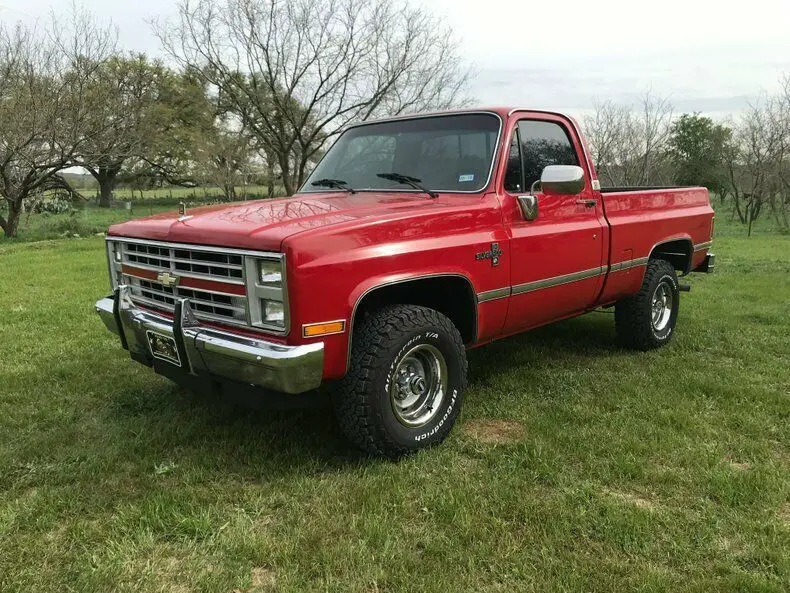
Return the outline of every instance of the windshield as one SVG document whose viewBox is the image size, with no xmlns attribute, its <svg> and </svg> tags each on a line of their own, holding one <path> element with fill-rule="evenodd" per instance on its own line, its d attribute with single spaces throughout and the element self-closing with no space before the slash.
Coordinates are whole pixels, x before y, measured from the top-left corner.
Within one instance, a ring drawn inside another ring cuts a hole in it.
<svg viewBox="0 0 790 593">
<path fill-rule="evenodd" d="M 394 178 L 406 176 L 416 179 L 425 188 L 435 191 L 458 192 L 476 192 L 484 188 L 488 181 L 500 126 L 500 119 L 492 114 L 458 114 L 391 121 L 354 127 L 343 133 L 314 170 L 301 189 L 302 194 L 327 191 L 327 187 L 312 183 L 330 180 L 342 182 L 357 191 L 372 190 L 414 190 Z M 381 178 L 381 174 L 390 175 L 390 179 Z"/>
</svg>

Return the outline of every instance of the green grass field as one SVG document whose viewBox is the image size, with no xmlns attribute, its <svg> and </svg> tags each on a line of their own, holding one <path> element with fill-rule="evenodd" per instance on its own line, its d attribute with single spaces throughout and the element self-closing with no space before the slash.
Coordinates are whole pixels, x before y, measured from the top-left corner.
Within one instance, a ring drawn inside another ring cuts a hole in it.
<svg viewBox="0 0 790 593">
<path fill-rule="evenodd" d="M 787 591 L 790 586 L 790 237 L 759 232 L 747 241 L 739 228 L 719 224 L 717 274 L 691 277 L 692 293 L 683 295 L 678 330 L 671 346 L 646 354 L 618 348 L 610 313 L 593 313 L 470 352 L 471 382 L 456 430 L 442 446 L 396 463 L 363 457 L 347 446 L 326 411 L 277 413 L 245 410 L 227 402 L 196 398 L 130 360 L 92 311 L 93 302 L 108 291 L 102 238 L 0 244 L 0 592 L 212 591 L 332 591 L 343 592 L 424 591 Z"/>
</svg>

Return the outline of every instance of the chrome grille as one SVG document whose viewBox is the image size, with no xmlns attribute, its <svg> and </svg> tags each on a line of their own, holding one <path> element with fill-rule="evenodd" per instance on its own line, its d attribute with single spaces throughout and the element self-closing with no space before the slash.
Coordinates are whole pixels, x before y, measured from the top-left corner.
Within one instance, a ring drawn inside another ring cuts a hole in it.
<svg viewBox="0 0 790 593">
<path fill-rule="evenodd" d="M 290 325 L 284 255 L 276 252 L 176 243 L 109 235 L 107 239 L 107 252 L 112 289 L 123 284 L 129 286 L 129 295 L 136 303 L 172 313 L 179 298 L 188 298 L 193 312 L 199 318 L 224 324 L 252 328 L 287 336 Z"/>
<path fill-rule="evenodd" d="M 244 285 L 244 255 L 217 252 L 184 246 L 165 246 L 131 242 L 119 243 L 116 248 L 120 253 L 120 263 L 131 267 L 158 272 L 168 272 L 181 278 L 195 278 L 205 280 L 212 280 L 226 284 Z M 170 287 L 151 279 L 146 279 L 121 271 L 122 281 L 130 285 L 132 300 L 144 305 L 173 312 L 177 298 L 189 298 L 193 311 L 199 318 L 237 325 L 248 325 L 248 303 L 246 295 L 233 294 L 220 290 L 210 290 L 178 285 Z"/>
<path fill-rule="evenodd" d="M 125 243 L 123 250 L 123 262 L 131 265 L 152 267 L 159 270 L 166 269 L 178 272 L 198 275 L 202 277 L 213 277 L 218 280 L 243 280 L 243 255 L 229 254 L 178 248 L 163 247 L 145 244 Z"/>
</svg>

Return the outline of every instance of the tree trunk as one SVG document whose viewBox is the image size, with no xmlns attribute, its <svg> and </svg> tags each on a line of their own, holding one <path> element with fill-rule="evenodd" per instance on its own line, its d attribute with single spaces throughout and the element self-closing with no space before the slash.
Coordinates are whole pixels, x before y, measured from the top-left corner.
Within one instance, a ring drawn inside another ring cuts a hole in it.
<svg viewBox="0 0 790 593">
<path fill-rule="evenodd" d="M 787 233 L 790 228 L 790 221 L 788 218 L 785 205 L 786 201 L 785 197 L 780 193 L 777 195 L 775 194 L 770 202 L 771 209 L 781 233 Z"/>
<path fill-rule="evenodd" d="M 740 198 L 736 193 L 734 196 L 734 213 L 737 213 L 739 219 L 742 224 L 747 224 L 747 216 L 743 214 L 741 207 Z M 748 209 L 748 204 L 746 208 Z M 748 210 L 747 212 L 748 215 Z"/>
<path fill-rule="evenodd" d="M 751 237 L 752 228 L 752 224 L 754 219 L 753 212 L 753 208 L 752 204 L 748 204 L 746 210 L 748 222 L 747 233 L 747 237 Z"/>
<path fill-rule="evenodd" d="M 113 191 L 117 182 L 117 176 L 120 170 L 120 167 L 115 166 L 111 167 L 100 167 L 96 175 L 94 176 L 99 184 L 100 190 L 100 195 L 99 206 L 104 207 L 110 207 L 113 196 Z"/>
<path fill-rule="evenodd" d="M 266 155 L 267 186 L 267 198 L 274 198 L 275 174 L 274 158 L 267 150 Z"/>
<path fill-rule="evenodd" d="M 290 196 L 294 193 L 292 180 L 291 177 L 291 165 L 288 153 L 281 153 L 277 155 L 281 171 L 281 178 L 286 196 Z"/>
<path fill-rule="evenodd" d="M 6 237 L 11 238 L 17 236 L 18 227 L 22 212 L 22 197 L 17 197 L 7 201 L 8 205 L 8 216 L 5 220 L 0 217 L 0 227 L 2 227 Z"/>
</svg>

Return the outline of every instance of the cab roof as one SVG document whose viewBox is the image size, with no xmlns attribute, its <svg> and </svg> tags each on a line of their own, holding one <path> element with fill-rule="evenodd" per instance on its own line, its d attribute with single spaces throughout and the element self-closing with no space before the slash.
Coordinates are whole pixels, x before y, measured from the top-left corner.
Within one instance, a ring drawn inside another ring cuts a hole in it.
<svg viewBox="0 0 790 593">
<path fill-rule="evenodd" d="M 536 108 L 505 106 L 489 106 L 487 107 L 481 107 L 459 108 L 435 111 L 411 113 L 356 122 L 347 126 L 347 128 L 376 123 L 381 123 L 391 121 L 405 120 L 424 117 L 433 117 L 445 115 L 451 115 L 471 113 L 491 113 L 497 115 L 504 121 L 515 112 L 525 111 L 549 114 L 558 116 L 567 119 L 576 124 L 575 118 L 564 112 Z"/>
</svg>

